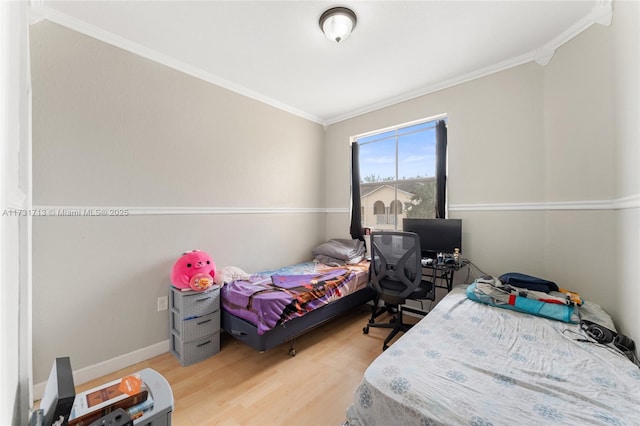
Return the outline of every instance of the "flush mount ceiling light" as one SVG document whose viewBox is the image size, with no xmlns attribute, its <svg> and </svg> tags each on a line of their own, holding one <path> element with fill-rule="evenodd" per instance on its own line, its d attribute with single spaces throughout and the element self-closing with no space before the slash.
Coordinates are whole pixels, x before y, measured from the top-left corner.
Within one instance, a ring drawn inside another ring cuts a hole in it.
<svg viewBox="0 0 640 426">
<path fill-rule="evenodd" d="M 324 12 L 321 16 L 319 22 L 320 27 L 327 37 L 331 40 L 339 43 L 347 39 L 355 27 L 357 22 L 356 14 L 350 9 L 343 7 L 334 7 Z"/>
</svg>

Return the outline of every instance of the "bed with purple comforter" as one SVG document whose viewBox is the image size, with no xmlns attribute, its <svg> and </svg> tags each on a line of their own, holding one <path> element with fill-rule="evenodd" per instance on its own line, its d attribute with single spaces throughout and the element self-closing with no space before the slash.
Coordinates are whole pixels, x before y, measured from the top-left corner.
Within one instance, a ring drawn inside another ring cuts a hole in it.
<svg viewBox="0 0 640 426">
<path fill-rule="evenodd" d="M 292 342 L 295 337 L 355 307 L 373 299 L 374 293 L 368 286 L 368 261 L 363 261 L 352 265 L 332 266 L 317 262 L 306 262 L 277 270 L 264 272 L 253 275 L 247 280 L 234 281 L 225 285 L 221 290 L 222 314 L 222 327 L 226 332 L 250 345 L 261 352 L 285 342 Z M 295 356 L 295 351 L 291 345 L 290 354 Z"/>
</svg>

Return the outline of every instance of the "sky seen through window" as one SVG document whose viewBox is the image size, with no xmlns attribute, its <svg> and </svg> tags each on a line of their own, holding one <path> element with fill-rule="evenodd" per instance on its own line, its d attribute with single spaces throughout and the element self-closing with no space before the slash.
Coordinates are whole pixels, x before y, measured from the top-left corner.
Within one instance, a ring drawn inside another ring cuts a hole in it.
<svg viewBox="0 0 640 426">
<path fill-rule="evenodd" d="M 374 181 L 396 180 L 396 136 L 398 143 L 398 164 L 397 179 L 409 179 L 429 177 L 435 176 L 436 163 L 435 134 L 434 122 L 428 122 L 404 128 L 357 139 L 360 146 L 360 175 L 362 181 L 372 181 L 370 177 L 375 177 Z"/>
</svg>

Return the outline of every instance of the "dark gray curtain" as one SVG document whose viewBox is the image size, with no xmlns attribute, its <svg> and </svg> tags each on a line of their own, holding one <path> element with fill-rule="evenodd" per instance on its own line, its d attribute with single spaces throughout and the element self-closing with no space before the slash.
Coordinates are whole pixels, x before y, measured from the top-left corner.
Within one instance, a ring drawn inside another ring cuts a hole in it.
<svg viewBox="0 0 640 426">
<path fill-rule="evenodd" d="M 353 239 L 358 239 L 364 241 L 362 228 L 361 207 L 360 179 L 359 162 L 359 146 L 357 142 L 351 144 L 351 170 L 352 174 L 351 185 L 351 218 L 350 233 Z"/>
<path fill-rule="evenodd" d="M 447 129 L 445 120 L 440 120 L 436 125 L 436 159 L 437 165 L 436 170 L 436 218 L 445 218 L 446 188 L 446 162 L 447 140 Z"/>
</svg>

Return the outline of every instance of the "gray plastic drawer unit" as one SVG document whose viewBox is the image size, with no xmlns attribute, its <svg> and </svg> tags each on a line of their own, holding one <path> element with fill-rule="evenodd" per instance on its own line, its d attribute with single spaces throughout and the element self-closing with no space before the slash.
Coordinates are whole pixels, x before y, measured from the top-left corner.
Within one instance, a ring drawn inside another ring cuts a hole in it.
<svg viewBox="0 0 640 426">
<path fill-rule="evenodd" d="M 184 291 L 171 287 L 169 298 L 170 298 L 169 328 L 170 334 L 170 350 L 183 366 L 187 366 L 203 360 L 218 353 L 220 349 L 220 292 L 218 287 L 204 292 Z"/>
<path fill-rule="evenodd" d="M 218 288 L 204 292 L 186 291 L 182 291 L 172 287 L 170 297 L 170 305 L 173 310 L 185 318 L 202 315 L 218 311 L 220 306 L 220 293 Z"/>
</svg>

